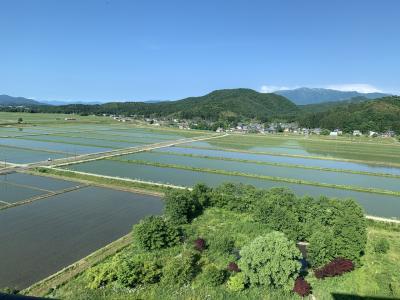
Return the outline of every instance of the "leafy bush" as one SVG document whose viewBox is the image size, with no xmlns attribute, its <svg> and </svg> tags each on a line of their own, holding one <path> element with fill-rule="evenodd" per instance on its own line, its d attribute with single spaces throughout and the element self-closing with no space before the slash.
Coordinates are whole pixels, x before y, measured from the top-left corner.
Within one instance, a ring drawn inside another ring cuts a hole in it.
<svg viewBox="0 0 400 300">
<path fill-rule="evenodd" d="M 227 289 L 233 292 L 239 292 L 245 289 L 246 287 L 247 279 L 245 275 L 245 274 L 240 272 L 230 277 L 227 283 Z"/>
<path fill-rule="evenodd" d="M 237 264 L 234 262 L 230 262 L 227 267 L 227 270 L 231 272 L 239 272 L 241 271 Z"/>
<path fill-rule="evenodd" d="M 239 261 L 239 266 L 242 271 L 249 279 L 250 285 L 263 285 L 276 288 L 281 288 L 287 291 L 291 291 L 295 280 L 301 267 L 299 260 L 301 258 L 301 254 L 295 243 L 287 239 L 283 233 L 277 231 L 258 237 L 251 243 L 243 247 L 240 253 L 241 257 Z"/>
<path fill-rule="evenodd" d="M 339 276 L 354 269 L 354 265 L 352 261 L 348 259 L 342 258 L 337 258 L 327 264 L 323 267 L 314 271 L 316 278 L 320 279 L 324 279 L 326 277 L 330 277 Z"/>
<path fill-rule="evenodd" d="M 151 216 L 144 219 L 133 227 L 133 236 L 135 245 L 142 249 L 147 250 L 154 250 L 169 247 L 175 245 L 179 243 L 181 234 L 179 228 L 165 221 L 162 217 L 158 216 Z"/>
<path fill-rule="evenodd" d="M 191 194 L 192 198 L 197 202 L 198 202 L 201 208 L 206 208 L 206 207 L 210 206 L 211 202 L 212 188 L 211 188 L 204 184 L 196 184 L 193 188 Z"/>
<path fill-rule="evenodd" d="M 211 199 L 211 205 L 215 207 L 223 208 L 234 211 L 241 212 L 251 211 L 257 199 L 257 189 L 253 186 L 249 185 L 229 183 L 226 183 L 219 186 L 215 189 L 213 191 Z"/>
<path fill-rule="evenodd" d="M 294 286 L 293 291 L 302 297 L 308 296 L 310 294 L 311 290 L 311 286 L 304 278 L 300 277 L 298 277 L 295 282 Z"/>
<path fill-rule="evenodd" d="M 387 253 L 390 248 L 390 244 L 389 243 L 386 239 L 382 238 L 375 242 L 373 246 L 376 253 L 380 253 L 383 254 Z"/>
<path fill-rule="evenodd" d="M 160 280 L 162 273 L 162 268 L 158 264 L 153 261 L 143 261 L 132 259 L 127 260 L 121 260 L 118 264 L 116 273 L 117 277 L 116 281 L 125 287 L 134 287 L 139 284 L 149 284 L 158 282 Z"/>
<path fill-rule="evenodd" d="M 194 248 L 199 251 L 201 252 L 202 251 L 206 249 L 206 242 L 204 239 L 200 238 L 199 238 L 194 241 Z"/>
<path fill-rule="evenodd" d="M 364 253 L 367 241 L 367 236 L 366 223 L 363 210 L 360 205 L 353 200 L 349 199 L 343 200 L 331 200 L 333 208 L 331 212 L 335 216 L 332 220 L 331 225 L 335 239 L 335 248 L 336 256 L 345 258 L 357 263 L 360 261 L 360 258 Z"/>
<path fill-rule="evenodd" d="M 222 236 L 215 236 L 209 243 L 209 247 L 211 251 L 221 253 L 229 253 L 233 250 L 234 246 L 234 241 L 229 238 L 230 237 Z"/>
<path fill-rule="evenodd" d="M 115 281 L 117 279 L 117 275 L 115 271 L 115 265 L 111 263 L 104 263 L 90 269 L 89 270 L 86 276 L 87 276 L 88 285 L 86 286 L 90 289 L 95 289 L 106 286 L 108 284 Z"/>
<path fill-rule="evenodd" d="M 335 240 L 333 236 L 332 231 L 326 228 L 317 231 L 313 233 L 309 240 L 309 244 L 307 247 L 307 259 L 311 266 L 318 267 L 324 265 L 328 262 L 333 260 L 335 257 Z"/>
<path fill-rule="evenodd" d="M 301 226 L 297 210 L 299 202 L 294 193 L 288 189 L 282 188 L 273 188 L 268 191 L 260 201 L 256 204 L 255 213 L 255 219 L 258 221 L 268 225 L 271 229 L 283 232 L 290 238 L 294 240 L 299 239 L 299 234 L 301 231 Z"/>
<path fill-rule="evenodd" d="M 215 287 L 222 284 L 225 280 L 225 271 L 219 269 L 215 266 L 213 265 L 209 265 L 204 268 L 204 269 L 201 275 L 201 280 L 205 285 Z"/>
<path fill-rule="evenodd" d="M 202 209 L 197 197 L 193 197 L 191 192 L 188 190 L 177 190 L 176 189 L 167 191 L 164 198 L 165 204 L 165 215 L 172 223 L 177 224 L 184 224 L 188 223 L 195 217 L 200 214 Z"/>
<path fill-rule="evenodd" d="M 190 283 L 196 274 L 197 270 L 196 264 L 199 258 L 197 254 L 191 251 L 186 250 L 179 255 L 173 258 L 164 266 L 163 270 L 163 274 L 162 283 L 177 286 L 182 286 L 186 284 Z"/>
</svg>

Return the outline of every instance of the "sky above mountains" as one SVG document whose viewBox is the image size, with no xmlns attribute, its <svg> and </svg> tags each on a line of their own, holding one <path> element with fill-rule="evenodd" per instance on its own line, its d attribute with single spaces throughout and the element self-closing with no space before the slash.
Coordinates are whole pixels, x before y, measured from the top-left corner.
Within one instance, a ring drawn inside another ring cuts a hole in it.
<svg viewBox="0 0 400 300">
<path fill-rule="evenodd" d="M 380 91 L 392 93 L 400 93 L 400 25 L 400 1 L 344 0 L 329 1 L 265 0 L 209 0 L 199 1 L 173 0 L 167 1 L 63 0 L 1 0 L 0 5 L 1 16 L 0 21 L 0 93 L 39 99 L 85 101 L 140 100 L 174 99 L 204 94 L 214 89 L 244 87 L 266 92 L 304 86 L 371 92 Z"/>
</svg>

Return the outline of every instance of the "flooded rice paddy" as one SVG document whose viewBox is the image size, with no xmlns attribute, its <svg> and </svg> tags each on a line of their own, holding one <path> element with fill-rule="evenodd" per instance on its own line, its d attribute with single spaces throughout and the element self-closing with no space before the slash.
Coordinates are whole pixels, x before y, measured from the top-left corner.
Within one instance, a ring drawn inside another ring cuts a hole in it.
<svg viewBox="0 0 400 300">
<path fill-rule="evenodd" d="M 363 192 L 333 188 L 322 187 L 291 183 L 237 176 L 226 175 L 195 171 L 144 165 L 112 160 L 100 160 L 75 165 L 71 165 L 65 168 L 78 171 L 118 177 L 135 179 L 190 187 L 200 182 L 212 186 L 216 186 L 225 182 L 231 182 L 249 184 L 253 185 L 259 188 L 286 187 L 291 189 L 299 195 L 323 196 L 342 198 L 352 198 L 356 200 L 363 206 L 366 214 L 390 218 L 400 218 L 400 197 L 373 193 Z"/>
<path fill-rule="evenodd" d="M 162 213 L 163 203 L 159 197 L 136 194 L 97 187 L 85 187 L 77 190 L 0 211 L 0 288 L 9 287 L 22 289 L 50 275 L 124 235 L 129 233 L 133 225 L 145 216 Z M 28 177 L 23 178 L 25 174 L 17 174 L 12 178 L 17 181 L 22 180 L 26 183 L 38 186 L 38 178 Z M 52 182 L 56 185 L 48 188 L 56 189 L 75 184 L 66 182 Z M 39 177 L 44 181 L 48 179 Z M 49 180 L 46 184 L 52 184 Z M 15 191 L 21 187 L 15 187 Z"/>
</svg>

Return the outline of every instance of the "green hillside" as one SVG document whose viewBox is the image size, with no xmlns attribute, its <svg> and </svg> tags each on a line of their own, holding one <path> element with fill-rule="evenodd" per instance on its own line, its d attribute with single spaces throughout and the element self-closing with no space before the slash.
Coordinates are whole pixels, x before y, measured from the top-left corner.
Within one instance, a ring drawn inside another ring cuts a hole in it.
<svg viewBox="0 0 400 300">
<path fill-rule="evenodd" d="M 343 103 L 345 104 L 335 106 L 327 111 L 319 112 L 300 113 L 298 118 L 302 126 L 314 128 L 318 127 L 331 129 L 340 128 L 346 132 L 350 132 L 353 130 L 359 130 L 366 132 L 369 130 L 383 132 L 389 130 L 393 130 L 399 133 L 400 131 L 400 96 L 383 97 L 376 100 L 358 103 Z"/>
<path fill-rule="evenodd" d="M 256 118 L 262 120 L 290 113 L 294 113 L 298 111 L 297 106 L 289 100 L 280 95 L 260 93 L 250 89 L 227 89 L 225 90 L 218 90 L 201 97 L 192 97 L 175 101 L 167 101 L 155 103 L 133 102 L 126 102 L 122 103 L 116 102 L 99 105 L 83 105 L 79 104 L 58 106 L 43 106 L 31 108 L 36 112 L 70 113 L 91 114 L 100 114 L 104 113 L 111 114 L 136 115 L 142 115 L 146 117 L 164 117 L 168 116 L 188 119 L 199 118 L 214 121 L 220 119 L 233 119 L 240 120 L 244 118 Z"/>
</svg>

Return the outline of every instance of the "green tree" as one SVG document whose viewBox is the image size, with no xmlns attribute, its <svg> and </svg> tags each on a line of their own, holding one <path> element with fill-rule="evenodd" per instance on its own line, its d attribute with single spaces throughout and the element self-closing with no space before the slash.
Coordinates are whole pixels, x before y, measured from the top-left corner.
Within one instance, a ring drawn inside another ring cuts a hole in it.
<svg viewBox="0 0 400 300">
<path fill-rule="evenodd" d="M 20 116 L 17 121 L 19 125 L 20 124 L 24 121 L 23 120 Z"/>
<path fill-rule="evenodd" d="M 133 237 L 135 245 L 142 249 L 147 250 L 152 250 L 164 248 L 172 246 L 177 244 L 180 240 L 180 229 L 174 225 L 163 219 L 163 217 L 157 216 L 151 216 L 144 219 L 133 227 Z"/>
<path fill-rule="evenodd" d="M 367 234 L 366 223 L 363 210 L 360 205 L 351 199 L 346 199 L 344 200 L 336 200 L 337 211 L 332 223 L 333 236 L 335 237 L 335 242 L 336 256 L 349 259 L 358 264 L 360 263 L 360 257 L 364 254 L 367 241 Z"/>
<path fill-rule="evenodd" d="M 294 240 L 300 239 L 302 226 L 300 223 L 298 211 L 299 201 L 293 192 L 284 188 L 273 188 L 267 192 L 261 200 L 257 202 L 254 212 L 255 219 L 267 225 L 274 230 L 283 232 L 290 238 Z"/>
<path fill-rule="evenodd" d="M 324 228 L 321 227 L 320 229 L 315 231 L 312 235 L 309 240 L 309 244 L 307 247 L 307 259 L 312 267 L 318 267 L 322 266 L 331 261 L 335 258 L 336 251 L 335 246 L 335 240 L 332 231 L 328 228 L 324 227 Z"/>
<path fill-rule="evenodd" d="M 301 265 L 300 261 L 301 253 L 293 241 L 288 240 L 286 236 L 280 232 L 274 231 L 263 236 L 259 236 L 249 244 L 243 247 L 240 253 L 241 257 L 239 261 L 239 267 L 248 279 L 250 284 L 255 286 L 262 285 L 277 288 L 281 288 L 287 291 L 291 290 L 298 275 Z"/>
<path fill-rule="evenodd" d="M 211 205 L 217 207 L 223 208 L 240 212 L 250 211 L 253 207 L 255 202 L 257 202 L 257 191 L 254 186 L 249 185 L 229 183 L 224 183 L 213 190 L 211 201 Z"/>
<path fill-rule="evenodd" d="M 165 202 L 165 214 L 168 219 L 172 222 L 176 224 L 184 224 L 189 222 L 201 212 L 201 206 L 196 197 L 193 197 L 192 193 L 188 190 L 174 190 L 176 189 L 167 191 L 167 192 L 164 198 Z"/>
<path fill-rule="evenodd" d="M 195 185 L 191 193 L 193 200 L 194 198 L 195 203 L 197 202 L 201 208 L 205 208 L 209 206 L 210 205 L 210 201 L 212 194 L 212 188 L 211 188 L 204 184 L 200 183 Z"/>
</svg>

